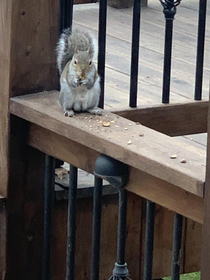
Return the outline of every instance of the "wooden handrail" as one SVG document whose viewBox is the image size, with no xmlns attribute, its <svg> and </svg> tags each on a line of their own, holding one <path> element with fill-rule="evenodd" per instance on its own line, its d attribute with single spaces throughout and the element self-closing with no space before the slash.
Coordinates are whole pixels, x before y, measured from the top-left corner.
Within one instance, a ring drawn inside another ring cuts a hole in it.
<svg viewBox="0 0 210 280">
<path fill-rule="evenodd" d="M 64 116 L 57 100 L 58 92 L 44 92 L 25 96 L 12 98 L 10 101 L 10 112 L 15 115 L 28 121 L 31 123 L 30 136 L 29 142 L 31 146 L 35 147 L 43 152 L 50 154 L 75 165 L 92 173 L 95 160 L 100 153 L 104 153 L 117 159 L 129 165 L 131 172 L 130 182 L 127 187 L 127 189 L 162 205 L 197 221 L 202 222 L 205 173 L 205 151 L 199 149 L 146 127 L 116 115 L 107 111 L 103 111 L 103 116 L 92 116 L 86 113 L 78 114 L 73 118 L 68 118 Z M 187 202 L 188 208 L 184 202 L 182 207 L 180 207 L 180 197 Z M 176 194 L 172 204 L 171 199 L 173 192 Z M 190 205 L 194 202 L 194 210 L 190 209 Z M 104 122 L 109 123 L 109 126 L 104 126 Z M 141 177 L 144 184 L 141 184 Z"/>
</svg>

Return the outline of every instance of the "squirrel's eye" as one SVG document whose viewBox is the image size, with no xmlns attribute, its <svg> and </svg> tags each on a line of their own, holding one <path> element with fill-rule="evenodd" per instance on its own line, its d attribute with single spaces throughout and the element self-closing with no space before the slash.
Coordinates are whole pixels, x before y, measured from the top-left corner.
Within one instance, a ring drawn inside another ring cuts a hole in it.
<svg viewBox="0 0 210 280">
<path fill-rule="evenodd" d="M 74 64 L 76 65 L 77 64 L 77 60 L 74 60 Z"/>
<path fill-rule="evenodd" d="M 89 62 L 89 66 L 91 66 L 92 65 L 92 61 L 90 60 Z"/>
</svg>

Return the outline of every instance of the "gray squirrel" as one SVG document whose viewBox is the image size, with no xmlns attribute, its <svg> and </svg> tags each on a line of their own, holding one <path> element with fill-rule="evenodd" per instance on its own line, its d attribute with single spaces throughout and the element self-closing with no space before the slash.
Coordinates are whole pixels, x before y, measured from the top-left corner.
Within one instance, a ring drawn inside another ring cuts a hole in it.
<svg viewBox="0 0 210 280">
<path fill-rule="evenodd" d="M 57 53 L 57 63 L 60 75 L 60 86 L 59 101 L 64 110 L 64 115 L 70 117 L 74 116 L 74 112 L 87 111 L 92 114 L 101 115 L 103 111 L 97 108 L 99 102 L 100 92 L 100 78 L 97 72 L 96 67 L 93 61 L 97 49 L 95 41 L 92 35 L 88 32 L 78 28 L 72 29 L 66 28 L 61 35 L 56 49 Z"/>
</svg>

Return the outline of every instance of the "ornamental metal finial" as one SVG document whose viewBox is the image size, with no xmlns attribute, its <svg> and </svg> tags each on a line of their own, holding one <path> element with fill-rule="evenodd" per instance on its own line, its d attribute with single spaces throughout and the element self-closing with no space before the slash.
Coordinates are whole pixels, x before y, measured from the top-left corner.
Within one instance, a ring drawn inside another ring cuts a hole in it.
<svg viewBox="0 0 210 280">
<path fill-rule="evenodd" d="M 163 10 L 166 19 L 170 19 L 173 20 L 176 13 L 176 6 L 178 6 L 180 4 L 181 0 L 159 0 L 162 5 L 164 9 Z"/>
<path fill-rule="evenodd" d="M 126 280 L 131 280 L 128 275 L 129 275 L 128 268 L 127 270 L 127 265 L 126 263 L 122 265 L 121 265 L 117 263 L 115 263 L 115 267 L 113 271 L 113 275 L 108 279 L 111 280 L 123 280 L 128 279 Z"/>
</svg>

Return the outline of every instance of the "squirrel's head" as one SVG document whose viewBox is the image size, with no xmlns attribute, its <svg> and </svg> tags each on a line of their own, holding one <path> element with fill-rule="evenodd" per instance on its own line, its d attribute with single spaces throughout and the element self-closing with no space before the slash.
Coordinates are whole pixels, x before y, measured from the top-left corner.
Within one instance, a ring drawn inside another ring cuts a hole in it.
<svg viewBox="0 0 210 280">
<path fill-rule="evenodd" d="M 87 77 L 86 76 L 92 68 L 93 67 L 92 54 L 90 48 L 86 51 L 78 51 L 80 50 L 76 49 L 74 55 L 72 59 L 72 62 L 74 70 L 77 74 L 79 77 L 79 79 L 83 80 Z"/>
</svg>

